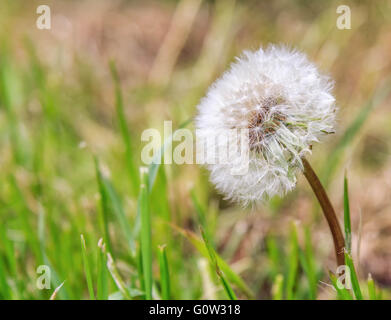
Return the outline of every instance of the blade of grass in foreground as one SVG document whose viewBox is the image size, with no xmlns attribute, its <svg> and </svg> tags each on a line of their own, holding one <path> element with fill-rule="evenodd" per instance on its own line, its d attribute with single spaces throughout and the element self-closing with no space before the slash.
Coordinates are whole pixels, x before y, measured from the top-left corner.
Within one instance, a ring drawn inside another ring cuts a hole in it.
<svg viewBox="0 0 391 320">
<path fill-rule="evenodd" d="M 100 300 L 107 300 L 109 295 L 108 294 L 108 272 L 106 264 L 105 253 L 105 244 L 103 243 L 103 239 L 101 238 L 98 242 L 97 273 L 97 299 Z"/>
<path fill-rule="evenodd" d="M 267 254 L 268 256 L 270 268 L 271 276 L 272 280 L 273 279 L 281 272 L 280 267 L 281 269 L 281 256 L 279 247 L 278 247 L 276 239 L 272 235 L 268 235 L 266 239 Z"/>
<path fill-rule="evenodd" d="M 130 294 L 126 286 L 117 269 L 113 259 L 110 253 L 107 253 L 107 267 L 117 287 L 125 299 L 130 300 L 132 299 Z"/>
<path fill-rule="evenodd" d="M 168 147 L 172 144 L 172 141 L 173 135 L 170 135 L 164 142 L 159 153 L 155 155 L 155 157 L 151 164 L 149 165 L 148 172 L 149 177 L 148 182 L 148 189 L 150 193 L 151 191 L 153 186 L 157 175 L 158 170 L 162 161 L 163 156 L 166 149 Z M 178 129 L 181 129 L 186 127 L 192 120 L 192 118 L 190 118 L 182 123 L 179 127 Z"/>
<path fill-rule="evenodd" d="M 272 290 L 272 294 L 273 300 L 282 300 L 283 298 L 283 291 L 284 285 L 283 287 L 284 281 L 284 279 L 282 274 L 277 274 L 273 283 Z"/>
<path fill-rule="evenodd" d="M 108 224 L 108 220 L 110 209 L 108 200 L 108 196 L 103 183 L 103 178 L 99 168 L 99 164 L 97 159 L 98 158 L 94 157 L 95 167 L 99 190 L 100 196 L 101 208 L 99 218 L 99 220 L 103 234 L 104 243 L 106 244 L 108 253 L 111 253 L 111 249 L 109 233 Z"/>
<path fill-rule="evenodd" d="M 353 261 L 349 253 L 345 252 L 345 262 L 347 266 L 350 270 L 351 283 L 352 285 L 353 291 L 357 300 L 363 300 L 363 298 L 360 286 L 357 275 L 355 269 Z"/>
<path fill-rule="evenodd" d="M 372 278 L 371 274 L 369 274 L 368 277 L 367 283 L 368 287 L 368 291 L 369 299 L 371 300 L 375 300 L 377 299 L 376 292 L 375 284 L 373 279 Z"/>
<path fill-rule="evenodd" d="M 145 292 L 144 278 L 143 273 L 143 268 L 142 257 L 141 248 L 139 245 L 137 252 L 137 273 L 139 281 L 139 287 L 141 291 Z"/>
<path fill-rule="evenodd" d="M 117 219 L 123 233 L 126 239 L 131 250 L 133 256 L 135 255 L 135 251 L 134 236 L 131 228 L 125 213 L 123 206 L 117 193 L 114 187 L 111 182 L 108 178 L 104 177 L 100 169 L 98 160 L 96 160 L 96 166 L 97 176 L 99 187 L 101 193 L 102 201 L 105 200 L 104 206 L 101 207 L 106 211 L 105 216 L 108 216 L 111 211 L 112 211 Z"/>
<path fill-rule="evenodd" d="M 340 288 L 338 285 L 338 282 L 336 276 L 331 272 L 329 272 L 329 276 L 333 286 L 337 293 L 338 298 L 341 300 L 353 300 L 352 296 L 351 295 L 348 290 L 344 287 Z"/>
<path fill-rule="evenodd" d="M 315 261 L 314 257 L 313 252 L 312 242 L 310 229 L 307 226 L 305 229 L 305 248 L 304 252 L 307 268 L 307 275 L 309 283 L 310 293 L 311 300 L 312 299 L 316 299 L 317 291 L 317 279 L 315 267 Z"/>
<path fill-rule="evenodd" d="M 83 235 L 81 233 L 81 240 L 82 256 L 87 284 L 90 297 L 91 300 L 95 300 L 94 288 L 93 287 L 92 276 L 90 267 L 86 250 L 86 243 Z"/>
<path fill-rule="evenodd" d="M 8 285 L 6 276 L 4 275 L 6 274 L 5 269 L 5 265 L 4 265 L 2 256 L 0 256 L 0 299 L 3 300 L 10 300 L 12 296 L 11 293 L 11 291 Z"/>
<path fill-rule="evenodd" d="M 218 276 L 225 290 L 227 295 L 230 300 L 237 300 L 237 298 L 234 292 L 228 282 L 225 278 L 224 275 L 219 266 L 214 249 L 211 246 L 205 233 L 203 229 L 201 227 L 201 232 L 203 240 L 208 252 L 210 260 L 212 264 L 215 269 Z"/>
<path fill-rule="evenodd" d="M 170 278 L 168 264 L 166 252 L 166 248 L 164 245 L 158 247 L 158 253 L 160 270 L 161 286 L 162 296 L 163 300 L 170 300 L 171 296 L 170 291 Z"/>
<path fill-rule="evenodd" d="M 172 144 L 172 140 L 173 136 L 171 134 L 164 142 L 160 150 L 154 157 L 153 161 L 148 167 L 148 192 L 151 193 L 157 177 L 158 171 L 162 162 L 164 153 L 167 147 Z M 140 204 L 138 203 L 137 216 L 136 214 L 136 219 L 134 223 L 133 232 L 134 237 L 137 238 L 140 230 L 140 213 L 139 208 L 140 210 Z M 179 129 L 186 127 L 192 120 L 192 117 L 182 123 L 179 127 Z M 140 194 L 138 201 L 140 203 Z"/>
<path fill-rule="evenodd" d="M 149 209 L 149 203 L 148 180 L 148 169 L 144 167 L 140 168 L 141 178 L 141 182 L 139 204 L 139 208 L 141 223 L 141 249 L 142 265 L 144 280 L 145 293 L 145 297 L 148 301 L 152 299 L 152 255 L 151 232 L 151 219 Z"/>
<path fill-rule="evenodd" d="M 350 210 L 349 201 L 348 186 L 348 182 L 347 177 L 345 172 L 344 183 L 344 220 L 345 238 L 346 248 L 349 254 L 351 254 L 351 227 Z"/>
<path fill-rule="evenodd" d="M 254 295 L 249 287 L 245 283 L 240 276 L 236 274 L 226 262 L 215 252 L 216 259 L 218 262 L 220 268 L 224 273 L 227 279 L 239 289 L 250 299 L 254 299 Z M 183 229 L 175 225 L 171 226 L 176 230 L 183 236 L 189 240 L 193 245 L 204 257 L 209 258 L 209 254 L 204 242 L 194 233 L 192 231 Z"/>
<path fill-rule="evenodd" d="M 124 142 L 125 148 L 125 155 L 128 172 L 131 183 L 132 189 L 133 194 L 136 194 L 138 187 L 139 179 L 132 155 L 132 149 L 131 140 L 129 132 L 124 111 L 122 93 L 118 73 L 114 61 L 110 61 L 110 68 L 115 87 L 115 101 L 117 116 L 122 138 Z"/>
<path fill-rule="evenodd" d="M 349 204 L 348 185 L 348 181 L 345 173 L 344 182 L 344 217 L 345 239 L 347 247 L 347 252 L 345 252 L 345 263 L 349 270 L 350 278 L 354 294 L 357 300 L 362 300 L 363 298 L 354 265 L 351 255 L 351 228 L 350 209 Z"/>
<path fill-rule="evenodd" d="M 69 295 L 72 294 L 71 290 L 68 295 L 66 287 L 64 284 L 65 280 L 61 281 L 54 267 L 49 260 L 49 258 L 46 252 L 45 237 L 45 211 L 42 205 L 40 203 L 38 214 L 38 238 L 40 250 L 44 265 L 48 266 L 51 271 L 51 284 L 56 288 L 52 295 L 52 296 L 57 297 L 57 296 L 61 299 L 67 300 L 75 297 Z"/>
<path fill-rule="evenodd" d="M 2 249 L 0 252 L 0 300 L 8 300 L 17 299 L 18 295 L 18 289 L 17 284 L 12 290 L 8 283 L 7 276 L 17 280 L 17 266 L 15 249 L 11 242 L 8 238 L 6 225 L 0 222 L 0 243 L 2 243 Z M 8 262 L 8 268 L 6 267 Z"/>
<path fill-rule="evenodd" d="M 294 299 L 294 288 L 296 281 L 298 269 L 299 255 L 299 249 L 297 235 L 297 231 L 296 224 L 292 223 L 290 235 L 290 250 L 288 260 L 289 261 L 288 268 L 288 273 L 286 289 L 286 296 L 288 300 Z"/>
<path fill-rule="evenodd" d="M 201 226 L 205 233 L 205 235 L 212 246 L 214 246 L 214 243 L 210 228 L 208 223 L 207 220 L 206 210 L 202 207 L 196 196 L 194 189 L 191 192 L 191 197 L 193 204 L 194 207 L 197 214 L 198 222 Z"/>
</svg>

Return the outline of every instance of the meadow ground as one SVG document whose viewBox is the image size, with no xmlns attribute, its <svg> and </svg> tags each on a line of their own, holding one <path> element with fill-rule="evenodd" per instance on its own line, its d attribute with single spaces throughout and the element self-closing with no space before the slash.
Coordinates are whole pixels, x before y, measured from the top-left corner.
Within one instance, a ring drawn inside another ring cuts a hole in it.
<svg viewBox="0 0 391 320">
<path fill-rule="evenodd" d="M 125 299 L 162 298 L 185 299 L 247 298 L 266 299 L 323 299 L 348 298 L 347 292 L 334 292 L 328 272 L 336 267 L 332 240 L 326 223 L 308 185 L 300 177 L 297 189 L 282 199 L 272 199 L 268 204 L 246 209 L 223 200 L 208 181 L 208 172 L 196 165 L 150 166 L 143 189 L 139 173 L 142 131 L 148 128 L 163 130 L 163 120 L 172 120 L 175 129 L 194 117 L 196 106 L 208 87 L 244 49 L 253 49 L 272 43 L 284 43 L 299 48 L 335 79 L 335 94 L 340 111 L 337 132 L 321 145 L 315 146 L 310 160 L 325 185 L 342 224 L 344 217 L 344 174 L 348 176 L 352 238 L 352 254 L 364 298 L 389 298 L 391 281 L 391 120 L 390 98 L 391 82 L 391 1 L 347 1 L 351 11 L 351 29 L 341 30 L 336 27 L 338 1 L 241 1 L 237 0 L 125 1 L 45 1 L 51 8 L 51 30 L 39 30 L 36 26 L 38 1 L 2 0 L 0 11 L 0 299 Z M 368 273 L 377 285 L 375 292 Z M 222 273 L 216 273 L 215 262 Z M 195 129 L 191 121 L 186 127 Z"/>
</svg>

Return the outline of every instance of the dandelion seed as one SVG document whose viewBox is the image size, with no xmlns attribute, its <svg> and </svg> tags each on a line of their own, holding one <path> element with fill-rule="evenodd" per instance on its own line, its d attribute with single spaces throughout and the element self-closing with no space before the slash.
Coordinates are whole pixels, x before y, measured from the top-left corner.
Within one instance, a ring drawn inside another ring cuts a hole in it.
<svg viewBox="0 0 391 320">
<path fill-rule="evenodd" d="M 309 61 L 303 53 L 280 46 L 269 45 L 265 50 L 261 49 L 254 52 L 245 51 L 222 77 L 212 84 L 209 90 L 198 106 L 199 113 L 196 119 L 197 141 L 203 144 L 206 139 L 212 142 L 207 147 L 220 150 L 228 148 L 228 144 L 240 144 L 236 139 L 217 139 L 231 129 L 247 129 L 249 154 L 248 160 L 248 171 L 240 176 L 231 174 L 233 166 L 238 166 L 240 152 L 231 154 L 230 161 L 226 163 L 205 164 L 210 171 L 210 180 L 225 197 L 245 204 L 260 200 L 265 200 L 276 195 L 283 196 L 295 187 L 298 173 L 304 170 L 302 158 L 311 152 L 312 145 L 320 140 L 326 135 L 335 131 L 336 109 L 335 100 L 331 92 L 333 84 L 330 78 L 319 73 L 315 65 Z"/>
</svg>

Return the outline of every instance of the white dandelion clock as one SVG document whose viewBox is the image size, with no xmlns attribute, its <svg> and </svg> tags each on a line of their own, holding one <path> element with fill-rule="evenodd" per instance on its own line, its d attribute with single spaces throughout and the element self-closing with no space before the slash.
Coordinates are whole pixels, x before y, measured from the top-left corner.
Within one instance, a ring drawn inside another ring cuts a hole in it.
<svg viewBox="0 0 391 320">
<path fill-rule="evenodd" d="M 333 85 L 331 79 L 319 73 L 315 65 L 309 61 L 303 53 L 278 46 L 269 46 L 265 50 L 261 49 L 255 52 L 245 51 L 222 77 L 212 84 L 209 90 L 198 106 L 199 113 L 196 120 L 198 146 L 203 145 L 206 149 L 221 150 L 230 149 L 229 161 L 205 162 L 210 172 L 210 179 L 220 192 L 230 199 L 244 203 L 267 199 L 275 195 L 284 195 L 295 187 L 297 173 L 303 170 L 302 157 L 309 153 L 312 145 L 327 134 L 334 131 L 336 112 L 335 100 L 331 93 Z M 243 157 L 239 148 L 232 153 L 232 146 L 240 145 L 239 136 L 222 139 L 231 130 L 247 130 L 249 157 Z M 231 174 L 240 161 L 247 161 L 247 171 L 241 174 Z"/>
<path fill-rule="evenodd" d="M 314 143 L 320 141 L 325 135 L 334 132 L 337 110 L 334 97 L 331 92 L 333 84 L 330 78 L 320 73 L 314 64 L 309 61 L 303 53 L 280 46 L 271 45 L 264 50 L 260 49 L 254 52 L 245 51 L 222 77 L 212 84 L 207 93 L 198 106 L 198 115 L 196 119 L 197 152 L 207 153 L 205 163 L 210 172 L 210 178 L 217 188 L 226 198 L 244 203 L 267 199 L 276 195 L 284 195 L 295 187 L 298 173 L 303 172 L 314 192 L 321 206 L 332 233 L 338 265 L 344 265 L 344 239 L 334 210 L 318 178 L 305 158 Z M 231 134 L 232 131 L 245 132 L 246 139 L 242 139 L 243 134 Z M 244 171 L 234 172 L 238 167 L 248 169 Z M 245 153 L 241 147 L 244 143 L 247 147 Z M 221 161 L 221 152 L 225 155 Z"/>
</svg>

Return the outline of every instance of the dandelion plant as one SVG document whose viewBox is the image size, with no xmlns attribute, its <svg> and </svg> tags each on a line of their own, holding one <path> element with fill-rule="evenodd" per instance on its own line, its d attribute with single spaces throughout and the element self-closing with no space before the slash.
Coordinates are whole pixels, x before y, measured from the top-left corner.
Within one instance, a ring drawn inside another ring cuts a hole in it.
<svg viewBox="0 0 391 320">
<path fill-rule="evenodd" d="M 336 116 L 337 108 L 332 94 L 333 82 L 329 77 L 320 73 L 315 65 L 309 61 L 304 53 L 281 46 L 270 45 L 265 49 L 244 52 L 219 79 L 214 82 L 198 106 L 198 115 L 196 119 L 197 135 L 198 142 L 207 146 L 207 150 L 229 150 L 229 161 L 224 162 L 216 161 L 207 163 L 211 181 L 226 198 L 245 204 L 267 200 L 276 195 L 283 196 L 296 186 L 298 173 L 304 173 L 318 200 L 329 225 L 334 241 L 338 265 L 344 264 L 344 239 L 335 212 L 325 191 L 306 158 L 311 152 L 313 144 L 320 141 L 327 135 L 335 131 Z M 241 145 L 240 135 L 229 135 L 228 139 L 221 139 L 230 130 L 246 130 L 249 156 L 245 159 L 248 169 L 244 174 L 232 174 L 232 169 L 240 164 L 243 159 L 241 149 L 235 146 Z"/>
</svg>

